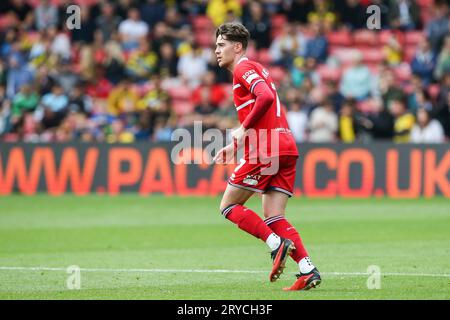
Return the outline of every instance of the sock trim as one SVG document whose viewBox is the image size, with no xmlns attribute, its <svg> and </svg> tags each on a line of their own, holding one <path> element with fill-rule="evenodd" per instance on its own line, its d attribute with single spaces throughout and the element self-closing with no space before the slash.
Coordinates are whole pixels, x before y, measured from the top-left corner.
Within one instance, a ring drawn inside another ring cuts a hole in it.
<svg viewBox="0 0 450 320">
<path fill-rule="evenodd" d="M 270 217 L 264 220 L 265 224 L 268 226 L 273 223 L 281 220 L 285 219 L 284 215 L 280 215 L 282 214 L 276 216 Z"/>
<path fill-rule="evenodd" d="M 226 218 L 227 216 L 231 211 L 234 207 L 238 206 L 238 204 L 233 204 L 231 205 L 230 205 L 223 210 L 222 211 L 222 215 Z"/>
</svg>

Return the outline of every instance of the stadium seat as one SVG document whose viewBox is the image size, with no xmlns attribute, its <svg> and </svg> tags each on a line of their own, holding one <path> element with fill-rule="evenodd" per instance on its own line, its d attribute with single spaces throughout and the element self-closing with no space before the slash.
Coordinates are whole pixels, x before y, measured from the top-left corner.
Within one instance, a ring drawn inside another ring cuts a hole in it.
<svg viewBox="0 0 450 320">
<path fill-rule="evenodd" d="M 363 55 L 363 62 L 369 64 L 375 64 L 383 62 L 384 58 L 384 56 L 383 49 L 374 47 L 370 48 L 363 48 L 359 47 L 361 48 L 357 48 Z"/>
<path fill-rule="evenodd" d="M 270 75 L 276 84 L 279 84 L 286 76 L 287 75 L 285 70 L 283 68 L 276 66 L 272 67 L 269 70 Z"/>
<path fill-rule="evenodd" d="M 287 22 L 287 19 L 285 15 L 280 14 L 276 14 L 271 17 L 271 39 L 273 39 L 280 35 L 281 34 L 284 27 Z"/>
<path fill-rule="evenodd" d="M 280 28 L 284 27 L 287 22 L 287 18 L 286 15 L 280 14 L 276 14 L 271 17 L 271 27 L 274 28 Z"/>
<path fill-rule="evenodd" d="M 213 45 L 214 43 L 214 38 L 211 33 L 207 32 L 201 32 L 195 34 L 195 41 L 200 47 L 207 48 Z"/>
<path fill-rule="evenodd" d="M 260 49 L 258 53 L 258 62 L 262 64 L 263 66 L 267 66 L 271 65 L 273 60 L 269 50 L 267 49 Z"/>
<path fill-rule="evenodd" d="M 325 64 L 321 64 L 323 65 L 318 65 L 316 70 L 320 77 L 321 81 L 322 82 L 332 80 L 336 81 L 340 80 L 341 72 L 340 68 L 335 67 L 331 67 Z"/>
<path fill-rule="evenodd" d="M 435 101 L 438 97 L 440 92 L 440 88 L 439 84 L 432 84 L 428 86 L 427 91 L 433 101 Z"/>
<path fill-rule="evenodd" d="M 402 45 L 404 44 L 404 35 L 402 32 L 396 31 L 387 30 L 383 30 L 378 33 L 378 41 L 380 45 L 385 45 L 389 42 L 390 38 L 394 35 L 395 36 L 397 41 Z"/>
<path fill-rule="evenodd" d="M 351 62 L 352 52 L 354 52 L 354 49 L 352 48 L 338 46 L 334 46 L 330 48 L 329 55 L 334 57 L 340 61 L 340 63 L 345 64 Z"/>
<path fill-rule="evenodd" d="M 403 55 L 403 61 L 410 63 L 413 59 L 415 55 L 417 50 L 417 46 L 415 45 L 411 45 L 413 46 L 408 46 L 404 48 Z"/>
<path fill-rule="evenodd" d="M 11 24 L 13 21 L 10 15 L 4 14 L 5 15 L 0 15 L 0 30 L 4 30 L 8 28 Z"/>
<path fill-rule="evenodd" d="M 434 4 L 434 0 L 417 0 L 417 5 L 419 5 L 421 7 L 427 7 L 429 8 L 433 6 Z"/>
<path fill-rule="evenodd" d="M 368 100 L 364 100 L 357 103 L 357 108 L 360 112 L 365 113 L 370 113 L 374 111 L 374 105 L 373 100 L 369 99 Z"/>
<path fill-rule="evenodd" d="M 358 30 L 353 33 L 353 41 L 356 46 L 376 46 L 378 43 L 378 39 L 377 35 L 374 31 L 366 30 Z"/>
<path fill-rule="evenodd" d="M 415 47 L 424 37 L 424 33 L 421 31 L 407 31 L 409 32 L 405 32 L 405 44 L 408 46 L 414 45 Z"/>
<path fill-rule="evenodd" d="M 174 109 L 175 114 L 179 116 L 186 115 L 193 112 L 194 108 L 194 106 L 190 101 L 186 100 L 187 101 L 173 101 L 172 105 L 173 111 Z"/>
<path fill-rule="evenodd" d="M 410 65 L 407 63 L 403 63 L 398 66 L 392 69 L 395 77 L 399 82 L 406 82 L 410 80 L 412 75 L 412 73 Z"/>
<path fill-rule="evenodd" d="M 353 40 L 350 32 L 345 30 L 339 30 L 341 31 L 336 31 L 328 32 L 326 35 L 327 40 L 330 45 L 347 46 L 347 47 L 352 45 L 353 44 Z"/>
<path fill-rule="evenodd" d="M 196 32 L 207 31 L 213 30 L 214 28 L 213 22 L 211 20 L 208 16 L 203 16 L 205 15 L 201 16 L 198 16 L 194 17 L 192 21 L 193 27 Z"/>
</svg>

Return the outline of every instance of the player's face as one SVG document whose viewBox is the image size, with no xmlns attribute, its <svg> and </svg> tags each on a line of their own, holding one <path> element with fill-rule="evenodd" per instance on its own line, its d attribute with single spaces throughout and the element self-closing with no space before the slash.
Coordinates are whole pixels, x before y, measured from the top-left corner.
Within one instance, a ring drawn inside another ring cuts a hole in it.
<svg viewBox="0 0 450 320">
<path fill-rule="evenodd" d="M 236 55 L 235 50 L 235 43 L 232 42 L 224 39 L 221 34 L 219 35 L 216 41 L 216 48 L 215 52 L 217 60 L 219 67 L 224 68 L 226 68 L 234 62 L 235 56 Z"/>
</svg>

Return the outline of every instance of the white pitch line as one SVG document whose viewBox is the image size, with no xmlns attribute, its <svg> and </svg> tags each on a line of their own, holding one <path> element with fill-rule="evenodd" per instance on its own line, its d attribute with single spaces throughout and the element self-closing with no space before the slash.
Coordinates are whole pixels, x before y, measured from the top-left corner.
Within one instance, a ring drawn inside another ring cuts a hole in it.
<svg viewBox="0 0 450 320">
<path fill-rule="evenodd" d="M 255 274 L 267 273 L 269 271 L 255 270 L 238 270 L 216 269 L 123 269 L 101 268 L 80 268 L 80 271 L 87 272 L 94 272 L 139 273 L 139 272 L 144 273 L 232 273 Z M 26 271 L 67 271 L 67 268 L 55 267 L 14 267 L 0 266 L 0 270 L 15 271 L 13 270 Z M 381 272 L 381 276 L 399 276 L 422 277 L 450 277 L 450 274 L 408 273 L 403 273 Z M 368 276 L 372 274 L 364 272 L 321 272 L 322 275 L 333 276 Z"/>
</svg>

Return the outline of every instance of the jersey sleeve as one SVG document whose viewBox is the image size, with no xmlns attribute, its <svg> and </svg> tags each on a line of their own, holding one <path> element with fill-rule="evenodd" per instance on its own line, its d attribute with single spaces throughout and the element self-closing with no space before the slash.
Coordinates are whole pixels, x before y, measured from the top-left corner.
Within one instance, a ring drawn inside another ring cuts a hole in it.
<svg viewBox="0 0 450 320">
<path fill-rule="evenodd" d="M 259 83 L 265 81 L 262 76 L 258 73 L 255 67 L 251 64 L 245 62 L 241 62 L 238 66 L 235 71 L 235 78 L 238 83 L 252 93 L 254 92 L 254 89 L 257 83 Z"/>
</svg>

